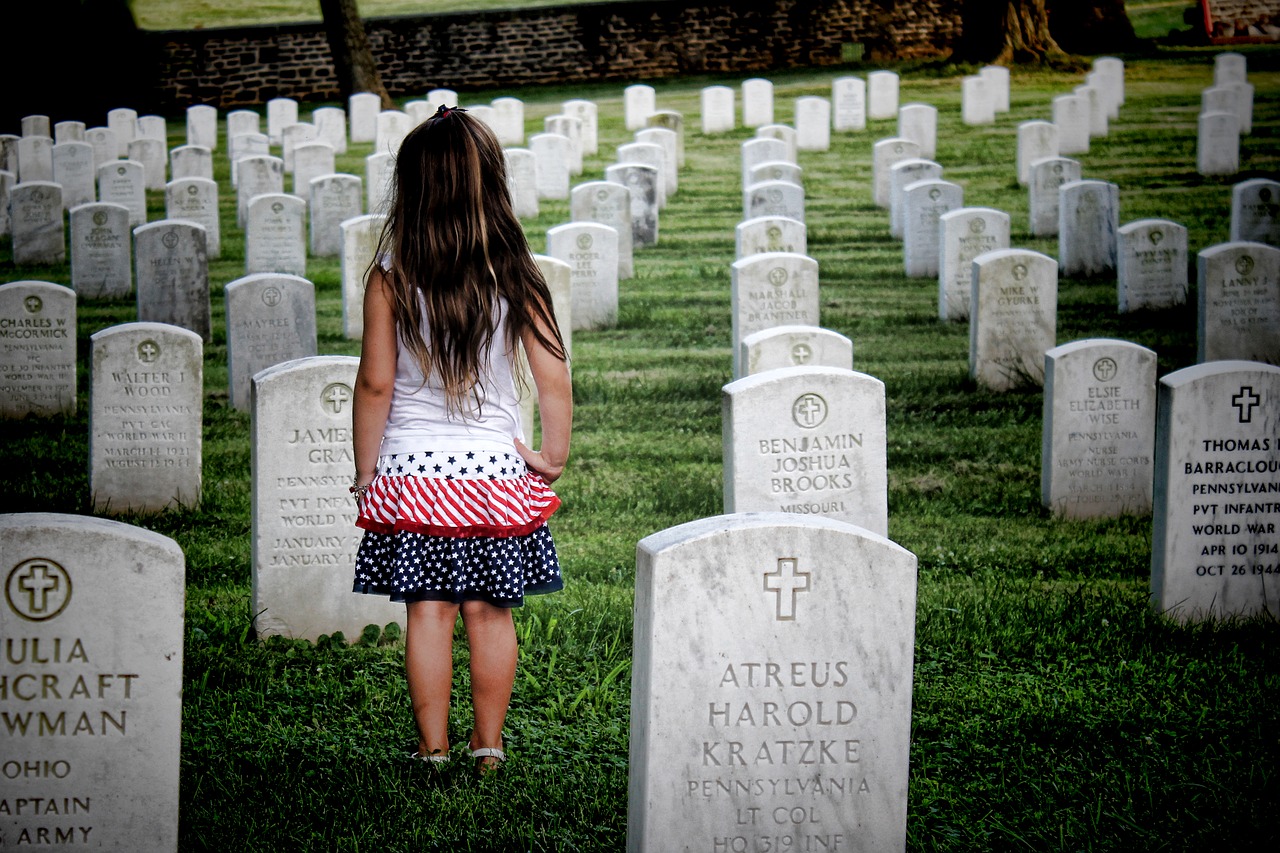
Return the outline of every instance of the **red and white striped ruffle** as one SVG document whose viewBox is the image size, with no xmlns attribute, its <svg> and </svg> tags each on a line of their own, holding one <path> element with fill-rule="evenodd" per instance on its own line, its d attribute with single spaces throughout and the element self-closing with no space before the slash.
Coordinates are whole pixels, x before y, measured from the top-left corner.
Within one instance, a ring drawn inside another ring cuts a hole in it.
<svg viewBox="0 0 1280 853">
<path fill-rule="evenodd" d="M 393 475 L 382 475 L 374 479 L 360 504 L 360 514 L 356 524 L 363 529 L 384 534 L 403 531 L 448 537 L 506 537 L 527 535 L 543 524 L 560 507 L 560 500 L 538 474 L 530 472 L 515 478 L 446 478 Z"/>
</svg>

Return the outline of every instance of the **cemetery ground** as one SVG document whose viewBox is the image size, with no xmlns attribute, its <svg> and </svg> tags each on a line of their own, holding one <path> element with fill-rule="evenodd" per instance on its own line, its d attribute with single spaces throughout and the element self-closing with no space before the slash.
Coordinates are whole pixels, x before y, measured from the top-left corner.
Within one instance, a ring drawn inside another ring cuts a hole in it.
<svg viewBox="0 0 1280 853">
<path fill-rule="evenodd" d="M 210 263 L 214 327 L 205 355 L 203 500 L 198 508 L 122 519 L 175 538 L 187 560 L 180 837 L 183 850 L 620 850 L 625 839 L 632 602 L 636 543 L 652 532 L 722 512 L 720 388 L 731 380 L 729 289 L 735 225 L 742 219 L 738 148 L 752 130 L 705 137 L 698 128 L 699 87 L 738 79 L 657 82 L 657 107 L 684 113 L 687 159 L 677 191 L 661 214 L 658 245 L 636 251 L 636 277 L 621 282 L 617 326 L 573 335 L 576 426 L 569 468 L 555 486 L 565 505 L 551 521 L 567 580 L 562 593 L 530 599 L 516 615 L 521 654 L 506 738 L 511 759 L 499 775 L 478 783 L 463 760 L 442 771 L 407 757 L 415 741 L 397 631 L 370 626 L 362 636 L 303 641 L 255 638 L 250 610 L 250 416 L 229 406 L 223 285 L 244 275 L 244 234 L 238 230 L 222 138 L 215 158 L 222 210 L 222 258 Z M 968 378 L 968 325 L 937 319 L 937 280 L 905 277 L 901 249 L 870 190 L 872 143 L 896 134 L 892 119 L 833 135 L 829 152 L 802 152 L 809 254 L 819 262 L 822 324 L 854 341 L 854 367 L 885 382 L 888 425 L 889 537 L 919 558 L 907 848 L 911 850 L 1270 850 L 1280 838 L 1280 633 L 1272 618 L 1181 626 L 1164 620 L 1148 606 L 1151 519 L 1056 520 L 1040 505 L 1041 389 L 989 392 Z M 1079 156 L 1085 176 L 1119 184 L 1122 223 L 1156 216 L 1185 224 L 1192 253 L 1227 240 L 1231 184 L 1280 171 L 1280 51 L 1245 47 L 1256 96 L 1252 133 L 1242 138 L 1240 175 L 1210 179 L 1196 174 L 1196 116 L 1216 49 L 1126 59 L 1125 103 L 1110 132 Z M 1012 244 L 1057 256 L 1057 241 L 1028 235 L 1026 189 L 1017 185 L 1014 158 L 1018 122 L 1050 118 L 1050 99 L 1080 84 L 1082 74 L 1013 69 L 1011 111 L 987 127 L 960 124 L 960 75 L 975 69 L 903 66 L 901 100 L 939 107 L 938 160 L 969 204 L 1007 210 L 1013 221 Z M 136 318 L 133 300 L 81 301 L 78 306 L 79 398 L 76 416 L 6 422 L 0 456 L 0 510 L 91 514 L 87 464 L 89 335 Z M 1119 315 L 1114 278 L 1061 280 L 1056 341 L 1106 336 L 1155 349 L 1161 376 L 1195 362 L 1195 301 L 1166 311 Z M 529 134 L 567 98 L 590 98 L 600 105 L 601 146 L 577 180 L 597 180 L 625 141 L 620 85 L 463 94 L 463 104 L 508 94 L 524 99 Z M 343 338 L 339 263 L 312 257 L 306 274 L 316 285 L 320 353 L 357 355 L 359 343 Z M 775 73 L 776 120 L 789 123 L 794 96 L 829 95 L 833 77 L 874 68 Z M 452 740 L 462 744 L 470 729 L 465 643 L 458 634 Z M 0 245 L 3 279 L 70 282 L 68 267 L 14 266 L 7 237 Z M 544 252 L 546 229 L 568 220 L 568 201 L 546 201 L 526 225 L 533 251 Z M 362 176 L 369 145 L 352 145 L 337 169 Z M 185 142 L 181 117 L 170 116 L 169 147 Z M 163 193 L 150 192 L 149 220 L 163 219 Z"/>
</svg>

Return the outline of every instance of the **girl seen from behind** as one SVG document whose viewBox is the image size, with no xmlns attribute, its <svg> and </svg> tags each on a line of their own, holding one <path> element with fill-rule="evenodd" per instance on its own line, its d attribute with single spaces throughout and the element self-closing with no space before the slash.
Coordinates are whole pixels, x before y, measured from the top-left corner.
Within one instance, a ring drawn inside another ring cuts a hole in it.
<svg viewBox="0 0 1280 853">
<path fill-rule="evenodd" d="M 550 487 L 567 464 L 572 419 L 572 389 L 565 348 L 551 306 L 551 298 L 510 202 L 501 146 L 489 128 L 460 109 L 443 106 L 404 139 L 397 154 L 392 202 L 365 288 L 362 348 L 356 383 L 353 423 L 358 526 L 365 530 L 357 555 L 354 590 L 407 602 L 406 674 L 418 735 L 417 757 L 436 763 L 449 760 L 448 712 L 452 681 L 452 637 L 460 613 L 469 645 L 474 724 L 467 746 L 481 774 L 504 762 L 502 732 L 514 682 L 517 648 L 512 612 L 526 596 L 563 588 L 558 558 L 546 521 L 561 503 Z M 536 387 L 543 441 L 538 451 L 527 446 L 520 418 L 521 348 Z"/>
</svg>

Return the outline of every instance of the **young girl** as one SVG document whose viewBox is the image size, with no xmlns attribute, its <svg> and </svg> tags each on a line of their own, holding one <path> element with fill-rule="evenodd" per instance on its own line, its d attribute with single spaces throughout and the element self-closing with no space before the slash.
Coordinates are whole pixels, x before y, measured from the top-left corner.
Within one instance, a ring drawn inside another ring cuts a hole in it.
<svg viewBox="0 0 1280 853">
<path fill-rule="evenodd" d="M 545 521 L 560 504 L 550 487 L 566 465 L 571 434 L 572 392 L 566 354 L 547 290 L 510 201 L 502 149 L 490 129 L 460 109 L 442 106 L 403 140 L 396 159 L 393 200 L 367 280 L 361 357 L 356 380 L 353 423 L 359 526 L 365 530 L 357 555 L 354 590 L 407 602 L 406 673 L 418 734 L 417 758 L 439 763 L 449 760 L 448 720 L 454 627 L 460 612 L 469 644 L 474 726 L 468 743 L 479 773 L 487 772 L 504 762 L 502 731 L 514 682 L 517 648 L 512 612 L 527 594 L 552 592 L 563 587 L 557 555 Z M 521 425 L 517 355 L 521 343 L 536 387 L 542 430 L 541 450 L 528 448 Z"/>
</svg>

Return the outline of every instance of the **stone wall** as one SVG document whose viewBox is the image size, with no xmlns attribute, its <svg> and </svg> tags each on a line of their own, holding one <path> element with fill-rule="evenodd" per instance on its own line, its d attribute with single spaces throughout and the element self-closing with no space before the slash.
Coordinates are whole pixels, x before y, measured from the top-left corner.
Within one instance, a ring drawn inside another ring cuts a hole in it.
<svg viewBox="0 0 1280 853">
<path fill-rule="evenodd" d="M 635 0 L 559 7 L 365 19 L 365 27 L 385 85 L 394 98 L 420 97 L 436 86 L 468 91 L 535 85 L 611 81 L 626 83 L 697 74 L 755 74 L 783 68 L 837 65 L 859 53 L 869 62 L 945 55 L 960 31 L 959 0 L 774 0 L 700 3 L 687 0 Z M 316 24 L 145 33 L 156 67 L 156 108 L 175 111 L 196 102 L 224 108 L 259 105 L 278 95 L 308 101 L 338 101 L 341 96 L 323 26 Z"/>
</svg>

